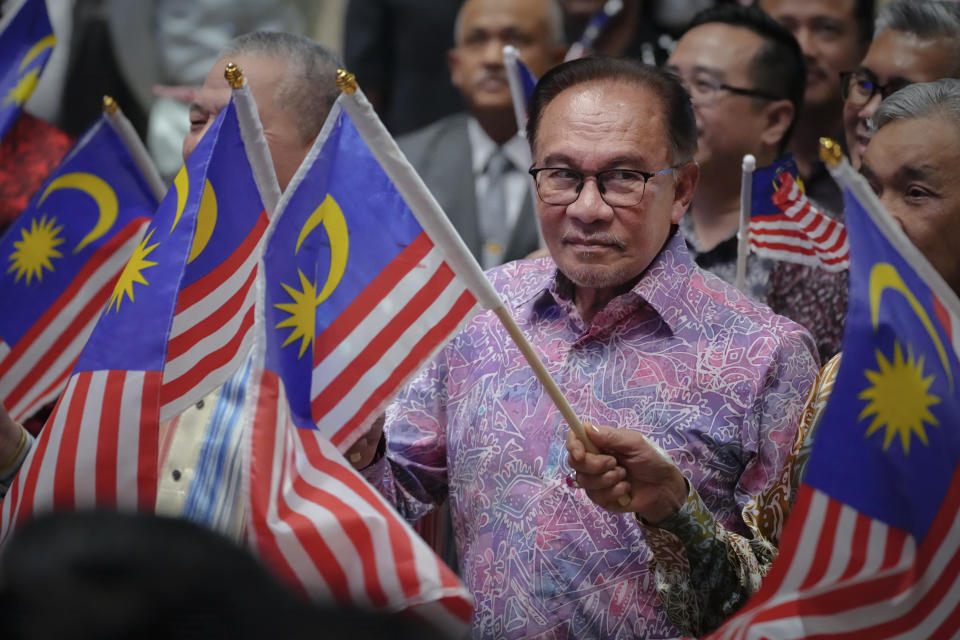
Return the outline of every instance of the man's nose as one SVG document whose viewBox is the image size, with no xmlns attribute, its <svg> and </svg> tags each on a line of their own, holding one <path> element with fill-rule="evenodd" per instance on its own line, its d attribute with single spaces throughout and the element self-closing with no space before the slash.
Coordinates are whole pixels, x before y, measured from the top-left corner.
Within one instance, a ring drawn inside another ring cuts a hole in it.
<svg viewBox="0 0 960 640">
<path fill-rule="evenodd" d="M 860 109 L 857 116 L 865 123 L 872 133 L 874 128 L 873 122 L 873 118 L 879 108 L 883 98 L 878 92 L 873 95 Z"/>
<path fill-rule="evenodd" d="M 613 209 L 603 199 L 599 189 L 599 184 L 595 176 L 584 177 L 584 183 L 577 199 L 567 207 L 566 214 L 586 224 L 609 220 L 613 215 Z"/>
</svg>

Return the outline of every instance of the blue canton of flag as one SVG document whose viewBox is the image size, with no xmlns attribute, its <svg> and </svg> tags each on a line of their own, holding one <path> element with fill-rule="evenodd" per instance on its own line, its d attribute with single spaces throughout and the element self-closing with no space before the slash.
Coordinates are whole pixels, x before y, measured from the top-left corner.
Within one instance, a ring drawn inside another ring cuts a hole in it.
<svg viewBox="0 0 960 640">
<path fill-rule="evenodd" d="M 833 389 L 815 435 L 803 483 L 780 543 L 780 556 L 758 593 L 713 638 L 953 637 L 958 629 L 960 534 L 960 366 L 956 348 L 960 301 L 875 198 L 863 179 L 844 163 L 833 173 L 845 187 L 845 216 L 851 244 L 850 295 L 841 360 Z"/>
<path fill-rule="evenodd" d="M 459 285 L 395 187 L 365 145 L 347 114 L 329 118 L 328 125 L 288 190 L 292 195 L 280 208 L 279 219 L 265 249 L 267 345 L 266 367 L 276 372 L 285 383 L 295 424 L 308 429 L 317 426 L 336 446 L 347 447 L 403 383 L 474 307 L 474 298 Z"/>
<path fill-rule="evenodd" d="M 158 205 L 156 199 L 119 134 L 104 116 L 83 135 L 12 225 L 0 239 L 0 255 L 5 266 L 0 274 L 0 297 L 17 302 L 0 316 L 0 398 L 16 420 L 23 420 L 59 394 L 124 265 L 136 246 L 141 230 Z"/>
<path fill-rule="evenodd" d="M 25 0 L 7 24 L 0 36 L 0 138 L 2 138 L 18 116 L 22 106 L 31 95 L 50 56 L 56 41 L 48 15 L 45 0 Z"/>
<path fill-rule="evenodd" d="M 253 315 L 244 304 L 253 277 L 263 212 L 244 149 L 232 101 L 207 131 L 163 201 L 123 269 L 59 401 L 2 505 L 2 539 L 17 525 L 39 510 L 99 507 L 153 510 L 156 503 L 159 427 L 165 413 L 203 397 L 194 384 L 180 384 L 184 376 L 171 374 L 171 363 L 191 361 L 203 384 L 222 384 L 238 367 L 221 371 L 214 364 L 225 365 L 216 356 L 242 329 L 235 316 Z M 238 257 L 238 249 L 252 235 L 256 236 L 250 256 Z M 187 314 L 193 324 L 175 333 Z M 241 271 L 252 262 L 251 273 Z"/>
</svg>

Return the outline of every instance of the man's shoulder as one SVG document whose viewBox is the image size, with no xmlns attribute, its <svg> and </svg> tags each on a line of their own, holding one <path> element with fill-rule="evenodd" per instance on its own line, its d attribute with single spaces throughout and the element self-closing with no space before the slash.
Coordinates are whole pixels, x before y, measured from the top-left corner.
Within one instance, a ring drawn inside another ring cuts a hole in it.
<svg viewBox="0 0 960 640">
<path fill-rule="evenodd" d="M 428 152 L 454 139 L 454 134 L 468 140 L 466 131 L 468 114 L 461 112 L 440 119 L 424 127 L 398 137 L 397 142 L 401 149 L 411 162 L 415 164 Z"/>
<path fill-rule="evenodd" d="M 799 324 L 771 310 L 770 307 L 749 297 L 733 286 L 708 271 L 695 267 L 689 280 L 689 300 L 696 310 L 701 321 L 708 325 L 721 326 L 750 336 L 752 341 L 766 336 L 777 342 L 788 340 L 792 342 L 799 342 L 816 354 L 813 340 L 809 331 Z"/>
<path fill-rule="evenodd" d="M 551 283 L 556 272 L 556 266 L 551 257 L 533 259 L 523 259 L 512 261 L 489 270 L 485 272 L 492 285 L 507 305 L 519 305 L 545 290 Z"/>
</svg>

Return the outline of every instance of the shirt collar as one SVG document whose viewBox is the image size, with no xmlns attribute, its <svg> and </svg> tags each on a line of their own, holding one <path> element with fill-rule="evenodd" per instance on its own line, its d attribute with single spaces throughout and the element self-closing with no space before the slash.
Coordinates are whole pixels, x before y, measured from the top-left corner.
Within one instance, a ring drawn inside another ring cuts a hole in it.
<svg viewBox="0 0 960 640">
<path fill-rule="evenodd" d="M 474 117 L 470 116 L 467 120 L 467 133 L 471 148 L 471 164 L 475 176 L 482 175 L 485 171 L 490 159 L 499 148 L 510 161 L 515 169 L 525 172 L 531 162 L 529 148 L 526 140 L 517 133 L 500 147 L 489 136 Z"/>
<path fill-rule="evenodd" d="M 614 304 L 634 310 L 646 302 L 662 319 L 675 333 L 681 325 L 689 321 L 689 316 L 682 301 L 689 297 L 690 281 L 697 268 L 692 259 L 681 234 L 677 231 L 673 231 L 661 250 L 631 290 L 609 302 L 605 311 Z M 566 306 L 572 304 L 573 285 L 560 271 L 555 269 L 543 271 L 542 281 L 539 286 L 531 288 L 531 295 L 517 302 L 521 305 L 535 298 L 541 301 Z"/>
</svg>

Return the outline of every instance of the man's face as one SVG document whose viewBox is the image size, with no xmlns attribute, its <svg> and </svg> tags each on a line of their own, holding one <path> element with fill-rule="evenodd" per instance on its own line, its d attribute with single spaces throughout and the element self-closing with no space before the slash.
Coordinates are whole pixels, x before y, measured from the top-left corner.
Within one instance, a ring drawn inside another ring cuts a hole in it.
<svg viewBox="0 0 960 640">
<path fill-rule="evenodd" d="M 677 171 L 654 177 L 647 182 L 641 202 L 631 207 L 611 207 L 601 198 L 595 178 L 587 178 L 576 201 L 566 206 L 549 205 L 537 198 L 537 213 L 546 244 L 559 269 L 578 287 L 593 289 L 616 288 L 629 283 L 645 270 L 661 249 L 673 224 L 678 223 L 691 200 L 697 179 L 697 165 L 688 162 Z M 535 166 L 569 168 L 589 174 L 616 168 L 655 172 L 672 166 L 661 101 L 649 90 L 633 84 L 618 82 L 593 82 L 575 86 L 562 92 L 547 105 L 543 112 L 533 153 Z"/>
<path fill-rule="evenodd" d="M 547 0 L 467 0 L 461 11 L 455 47 L 448 52 L 448 59 L 452 80 L 472 112 L 488 110 L 512 110 L 511 97 L 503 60 L 502 46 L 511 45 L 518 50 L 521 59 L 538 78 L 561 59 L 562 51 L 552 40 L 549 26 Z"/>
<path fill-rule="evenodd" d="M 880 87 L 900 88 L 912 83 L 931 81 L 952 75 L 957 66 L 955 41 L 942 38 L 924 40 L 903 32 L 887 29 L 874 39 L 860 68 L 871 73 Z M 846 141 L 853 167 L 859 167 L 863 154 L 872 135 L 872 119 L 882 100 L 881 92 L 877 90 L 867 102 L 859 103 L 850 96 L 844 104 L 843 116 Z"/>
<path fill-rule="evenodd" d="M 836 106 L 841 100 L 839 73 L 854 68 L 865 54 L 865 47 L 856 18 L 854 0 L 762 0 L 761 5 L 764 10 L 790 30 L 797 39 L 803 52 L 807 69 L 807 81 L 804 102 L 805 107 Z"/>
<path fill-rule="evenodd" d="M 237 55 L 219 60 L 208 74 L 190 109 L 190 130 L 184 140 L 182 152 L 185 162 L 222 109 L 229 103 L 231 91 L 223 75 L 227 62 L 234 62 L 243 72 L 249 83 L 259 114 L 270 150 L 281 189 L 285 188 L 304 158 L 312 142 L 302 140 L 298 131 L 295 117 L 289 112 L 279 107 L 276 100 L 278 86 L 289 70 L 289 63 L 281 59 Z"/>
<path fill-rule="evenodd" d="M 720 89 L 705 98 L 700 96 L 697 87 L 713 83 L 721 83 L 740 88 L 756 89 L 749 75 L 749 65 L 763 43 L 760 37 L 747 29 L 719 23 L 708 23 L 694 28 L 685 33 L 668 60 L 668 67 L 680 76 L 690 92 L 697 121 L 699 149 L 696 158 L 707 175 L 717 168 L 732 163 L 738 167 L 744 154 L 756 152 L 765 122 L 764 105 L 753 98 Z"/>
<path fill-rule="evenodd" d="M 957 250 L 960 239 L 960 134 L 955 123 L 941 115 L 892 122 L 878 131 L 866 149 L 861 169 L 886 209 L 899 223 L 908 237 L 953 289 L 960 294 L 960 255 Z"/>
</svg>

